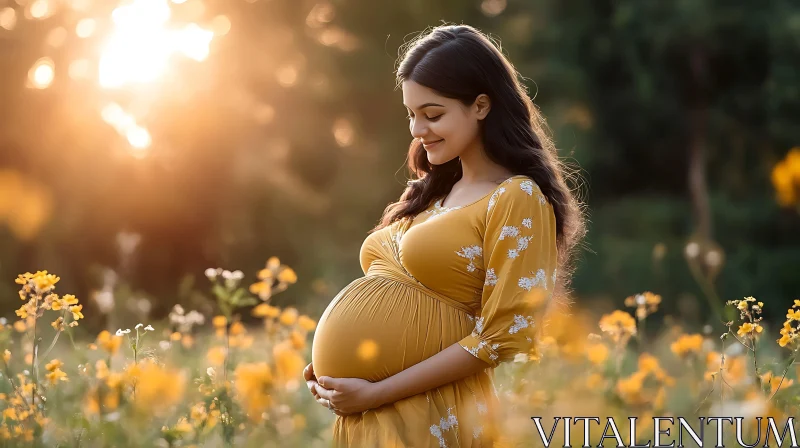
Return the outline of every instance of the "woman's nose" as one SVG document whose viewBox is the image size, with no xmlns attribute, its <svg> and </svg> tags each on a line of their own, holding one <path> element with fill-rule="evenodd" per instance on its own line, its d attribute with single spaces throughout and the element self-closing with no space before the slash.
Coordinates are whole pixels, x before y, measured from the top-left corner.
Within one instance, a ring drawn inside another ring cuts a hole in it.
<svg viewBox="0 0 800 448">
<path fill-rule="evenodd" d="M 425 125 L 416 120 L 412 120 L 410 125 L 410 129 L 412 137 L 415 138 L 420 139 L 427 133 L 427 129 Z"/>
</svg>

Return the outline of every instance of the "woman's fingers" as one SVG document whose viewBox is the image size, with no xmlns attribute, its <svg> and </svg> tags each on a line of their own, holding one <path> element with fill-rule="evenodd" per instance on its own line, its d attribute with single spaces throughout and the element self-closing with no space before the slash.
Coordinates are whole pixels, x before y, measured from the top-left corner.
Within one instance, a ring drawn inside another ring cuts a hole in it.
<svg viewBox="0 0 800 448">
<path fill-rule="evenodd" d="M 315 398 L 319 397 L 317 392 L 316 387 L 320 387 L 316 381 L 312 380 L 310 381 L 306 381 L 307 386 L 309 390 Z"/>
<path fill-rule="evenodd" d="M 309 363 L 304 369 L 303 373 L 305 381 L 315 380 L 316 382 L 316 378 L 314 374 L 313 368 L 313 364 Z"/>
<path fill-rule="evenodd" d="M 332 389 L 329 390 L 318 384 L 316 384 L 315 387 L 316 392 L 319 397 L 326 400 L 331 400 L 333 397 L 333 393 L 336 392 Z"/>
</svg>

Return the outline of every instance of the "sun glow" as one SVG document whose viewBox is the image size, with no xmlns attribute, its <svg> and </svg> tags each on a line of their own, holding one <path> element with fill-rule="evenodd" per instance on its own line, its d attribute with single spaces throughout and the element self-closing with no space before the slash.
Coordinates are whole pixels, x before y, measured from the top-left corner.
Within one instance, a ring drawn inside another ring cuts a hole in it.
<svg viewBox="0 0 800 448">
<path fill-rule="evenodd" d="M 118 133 L 127 139 L 133 150 L 131 153 L 135 156 L 141 158 L 145 155 L 152 142 L 150 134 L 148 130 L 137 123 L 134 117 L 123 110 L 122 107 L 115 103 L 110 103 L 101 110 L 102 119 L 116 129 Z"/>
<path fill-rule="evenodd" d="M 187 57 L 199 61 L 205 60 L 208 56 L 210 43 L 214 36 L 214 32 L 202 28 L 193 22 L 179 27 L 170 24 L 171 11 L 167 0 L 136 0 L 116 8 L 112 13 L 114 28 L 103 49 L 99 64 L 99 82 L 103 88 L 118 88 L 128 84 L 147 83 L 155 81 L 167 71 L 170 58 L 176 54 L 182 54 Z"/>
</svg>

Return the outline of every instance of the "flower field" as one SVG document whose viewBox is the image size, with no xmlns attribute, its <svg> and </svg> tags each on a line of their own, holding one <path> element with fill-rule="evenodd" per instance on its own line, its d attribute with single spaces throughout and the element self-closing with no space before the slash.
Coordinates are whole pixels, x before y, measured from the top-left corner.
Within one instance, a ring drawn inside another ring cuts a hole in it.
<svg viewBox="0 0 800 448">
<path fill-rule="evenodd" d="M 79 338 L 84 306 L 74 295 L 57 292 L 59 277 L 46 271 L 22 274 L 16 280 L 23 305 L 16 311 L 17 321 L 2 323 L 3 372 L 0 383 L 1 435 L 3 446 L 328 446 L 334 416 L 313 401 L 302 380 L 302 369 L 308 363 L 315 320 L 290 307 L 282 309 L 269 304 L 270 298 L 298 281 L 295 272 L 273 256 L 248 288 L 242 272 L 213 269 L 205 271 L 219 312 L 211 317 L 176 305 L 165 322 L 141 323 L 132 328 L 101 331 L 92 341 Z M 744 416 L 746 438 L 768 429 L 754 417 L 774 417 L 778 423 L 799 411 L 796 359 L 799 346 L 800 300 L 795 300 L 778 335 L 765 328 L 760 314 L 767 305 L 751 297 L 730 301 L 725 305 L 739 314 L 718 333 L 710 326 L 697 332 L 669 322 L 654 338 L 646 339 L 641 328 L 658 310 L 661 296 L 647 292 L 626 298 L 626 309 L 595 317 L 578 309 L 553 313 L 547 323 L 539 359 L 531 360 L 523 354 L 496 370 L 496 384 L 504 415 L 500 446 L 530 446 L 539 440 L 531 416 L 541 417 L 546 433 L 557 416 L 597 416 L 626 422 L 629 415 L 643 419 L 636 431 L 646 444 L 653 434 L 651 417 Z M 592 444 L 597 445 L 603 426 L 593 431 Z M 574 443 L 581 445 L 583 431 L 573 431 Z M 241 322 L 247 314 L 256 319 L 258 326 Z"/>
</svg>

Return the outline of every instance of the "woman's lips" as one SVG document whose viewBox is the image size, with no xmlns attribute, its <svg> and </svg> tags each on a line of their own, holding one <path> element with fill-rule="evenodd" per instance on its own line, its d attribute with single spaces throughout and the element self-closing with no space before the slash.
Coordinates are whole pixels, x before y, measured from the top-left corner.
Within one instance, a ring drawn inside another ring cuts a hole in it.
<svg viewBox="0 0 800 448">
<path fill-rule="evenodd" d="M 426 149 L 430 149 L 437 145 L 444 140 L 442 139 L 429 143 L 423 143 L 424 148 Z"/>
</svg>

